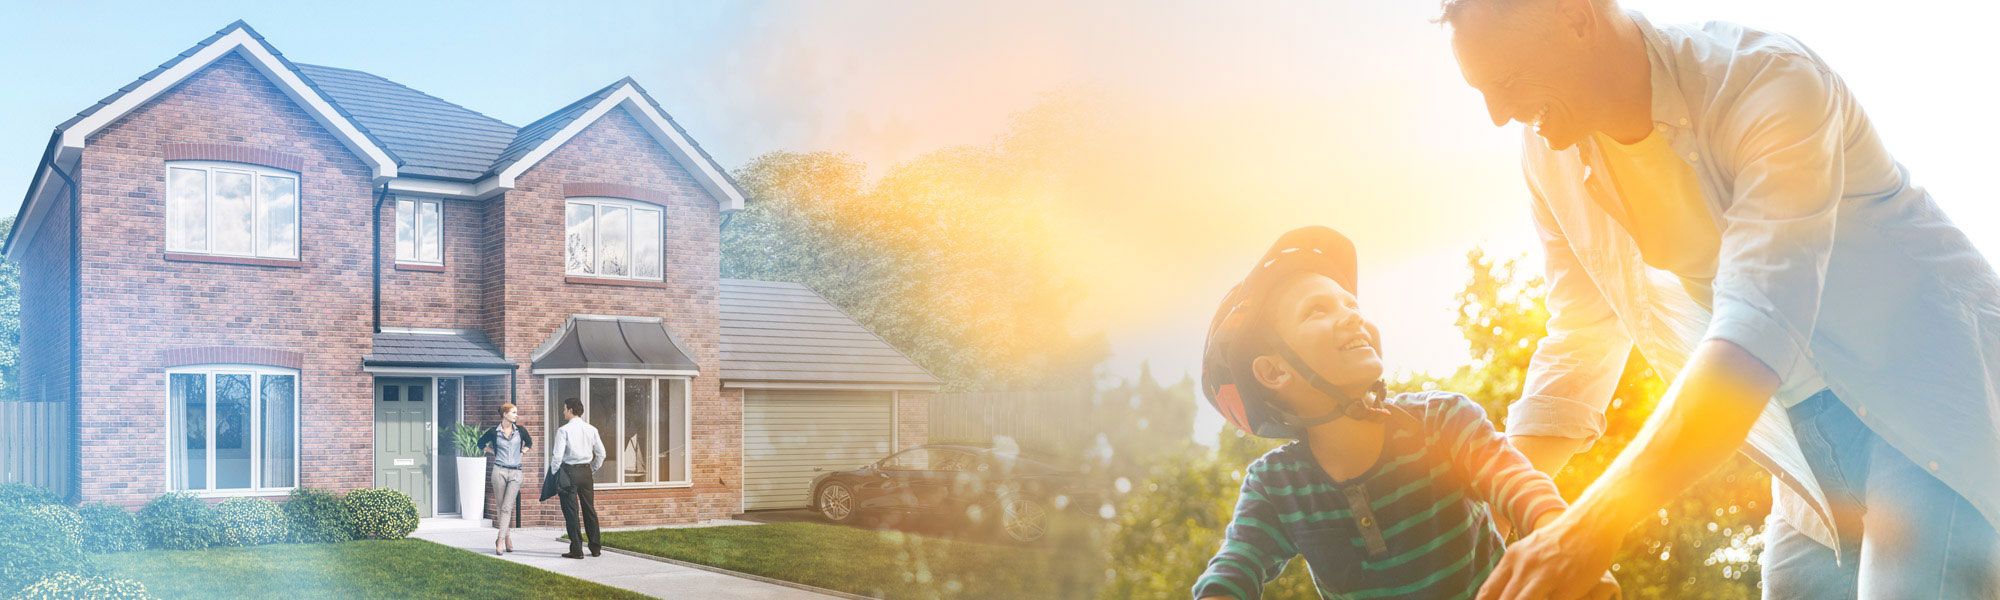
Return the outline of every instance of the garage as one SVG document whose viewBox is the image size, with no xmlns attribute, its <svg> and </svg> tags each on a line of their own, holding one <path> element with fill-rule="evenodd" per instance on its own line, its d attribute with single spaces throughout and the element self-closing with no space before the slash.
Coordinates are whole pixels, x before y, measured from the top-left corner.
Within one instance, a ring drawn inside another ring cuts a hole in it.
<svg viewBox="0 0 2000 600">
<path fill-rule="evenodd" d="M 810 483 L 819 473 L 813 469 L 843 470 L 866 464 L 887 455 L 893 443 L 892 393 L 803 390 L 751 390 L 745 392 L 743 497 L 745 510 L 800 508 L 808 505 Z"/>
</svg>

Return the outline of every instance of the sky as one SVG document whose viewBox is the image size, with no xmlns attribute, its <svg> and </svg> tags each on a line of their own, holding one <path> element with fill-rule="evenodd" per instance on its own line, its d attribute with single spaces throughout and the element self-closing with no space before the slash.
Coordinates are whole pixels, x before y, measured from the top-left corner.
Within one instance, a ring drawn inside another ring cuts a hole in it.
<svg viewBox="0 0 2000 600">
<path fill-rule="evenodd" d="M 1477 246 L 1499 256 L 1522 256 L 1537 270 L 1519 164 L 1519 129 L 1491 127 L 1477 96 L 1458 76 L 1442 30 L 1426 22 L 1436 3 L 1366 0 L 1307 2 L 902 2 L 802 1 L 761 3 L 609 2 L 580 9 L 548 2 L 5 3 L 0 32 L 0 81 L 16 82 L 0 94 L 0 211 L 14 212 L 52 126 L 234 20 L 244 19 L 294 61 L 369 71 L 520 126 L 621 77 L 634 76 L 726 167 L 778 149 L 843 151 L 879 170 L 941 148 L 991 143 L 1008 132 L 1017 115 L 1065 94 L 1087 93 L 1113 109 L 1090 126 L 1094 195 L 1067 199 L 1054 226 L 1086 290 L 1076 321 L 1081 332 L 1102 331 L 1111 343 L 1110 375 L 1131 375 L 1143 361 L 1168 381 L 1197 370 L 1202 333 L 1219 297 L 1281 231 L 1316 222 L 1347 232 L 1360 247 L 1363 308 L 1382 326 L 1387 360 L 1393 369 L 1443 371 L 1465 360 L 1465 347 L 1452 325 L 1452 294 L 1464 280 L 1464 254 Z M 1625 0 L 1660 23 L 1722 19 L 1783 31 L 1809 44 L 1845 78 L 1896 155 L 1989 256 L 2000 256 L 2000 193 L 1988 185 L 2000 121 L 1988 116 L 1994 100 L 1988 27 L 2000 10 L 1986 3 L 1910 0 L 1893 4 L 1837 0 Z M 1204 409 L 1197 428 L 1211 432 L 1220 420 Z"/>
</svg>

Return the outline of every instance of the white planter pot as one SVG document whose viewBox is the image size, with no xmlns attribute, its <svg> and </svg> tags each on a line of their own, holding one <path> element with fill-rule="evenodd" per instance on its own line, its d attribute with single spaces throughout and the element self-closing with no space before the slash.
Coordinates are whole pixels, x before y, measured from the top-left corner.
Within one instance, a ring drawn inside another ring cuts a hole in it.
<svg viewBox="0 0 2000 600">
<path fill-rule="evenodd" d="M 456 457 L 459 501 L 460 512 L 463 519 L 476 522 L 482 519 L 485 506 L 486 457 Z"/>
</svg>

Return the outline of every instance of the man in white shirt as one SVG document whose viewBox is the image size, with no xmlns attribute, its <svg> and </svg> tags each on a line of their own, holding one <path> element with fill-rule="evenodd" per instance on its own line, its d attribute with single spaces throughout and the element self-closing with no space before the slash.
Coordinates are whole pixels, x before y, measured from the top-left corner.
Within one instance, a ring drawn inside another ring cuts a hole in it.
<svg viewBox="0 0 2000 600">
<path fill-rule="evenodd" d="M 581 418 L 585 408 L 577 397 L 563 399 L 565 423 L 554 433 L 549 476 L 554 477 L 560 468 L 572 484 L 559 490 L 560 501 L 571 550 L 563 558 L 582 559 L 584 535 L 587 531 L 590 557 L 602 556 L 599 522 L 594 503 L 594 472 L 603 464 L 607 455 L 598 430 Z M 584 531 L 579 530 L 579 519 Z"/>
<path fill-rule="evenodd" d="M 1740 448 L 1773 472 L 1776 503 L 1761 556 L 1765 598 L 2000 598 L 2000 416 L 2000 276 L 1889 152 L 1853 93 L 1820 57 L 1788 35 L 1725 23 L 1661 27 L 1609 0 L 1447 0 L 1443 17 L 1464 79 L 1484 96 L 1493 123 L 1528 123 L 1522 160 L 1548 267 L 1548 328 L 1526 373 L 1523 397 L 1509 409 L 1509 438 L 1538 467 L 1552 472 L 1602 434 L 1612 391 L 1633 349 L 1673 382 L 1644 430 L 1564 515 L 1510 547 L 1478 598 L 1577 598 L 1589 592 L 1630 529 Z"/>
</svg>

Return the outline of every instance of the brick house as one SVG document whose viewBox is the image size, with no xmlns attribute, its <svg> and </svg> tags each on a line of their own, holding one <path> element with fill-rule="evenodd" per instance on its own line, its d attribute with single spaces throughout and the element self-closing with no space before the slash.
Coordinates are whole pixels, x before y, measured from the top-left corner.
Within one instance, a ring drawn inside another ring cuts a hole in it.
<svg viewBox="0 0 2000 600">
<path fill-rule="evenodd" d="M 75 441 L 72 497 L 132 505 L 178 489 L 209 496 L 284 496 L 299 485 L 343 490 L 382 485 L 409 492 L 424 517 L 459 512 L 454 465 L 443 425 L 464 421 L 491 426 L 500 403 L 515 402 L 529 431 L 542 443 L 564 397 L 582 398 L 612 457 L 598 474 L 600 510 L 608 527 L 721 518 L 752 508 L 803 507 L 813 466 L 847 467 L 926 440 L 933 377 L 810 290 L 795 284 L 721 279 L 718 228 L 746 199 L 726 173 L 630 78 L 618 81 L 523 127 L 511 125 L 360 71 L 293 63 L 248 26 L 238 21 L 56 127 L 3 251 L 22 268 L 22 389 L 26 400 L 69 402 Z M 524 523 L 560 522 L 554 503 L 523 502 Z M 524 497 L 539 487 L 547 443 L 528 455 Z"/>
</svg>

